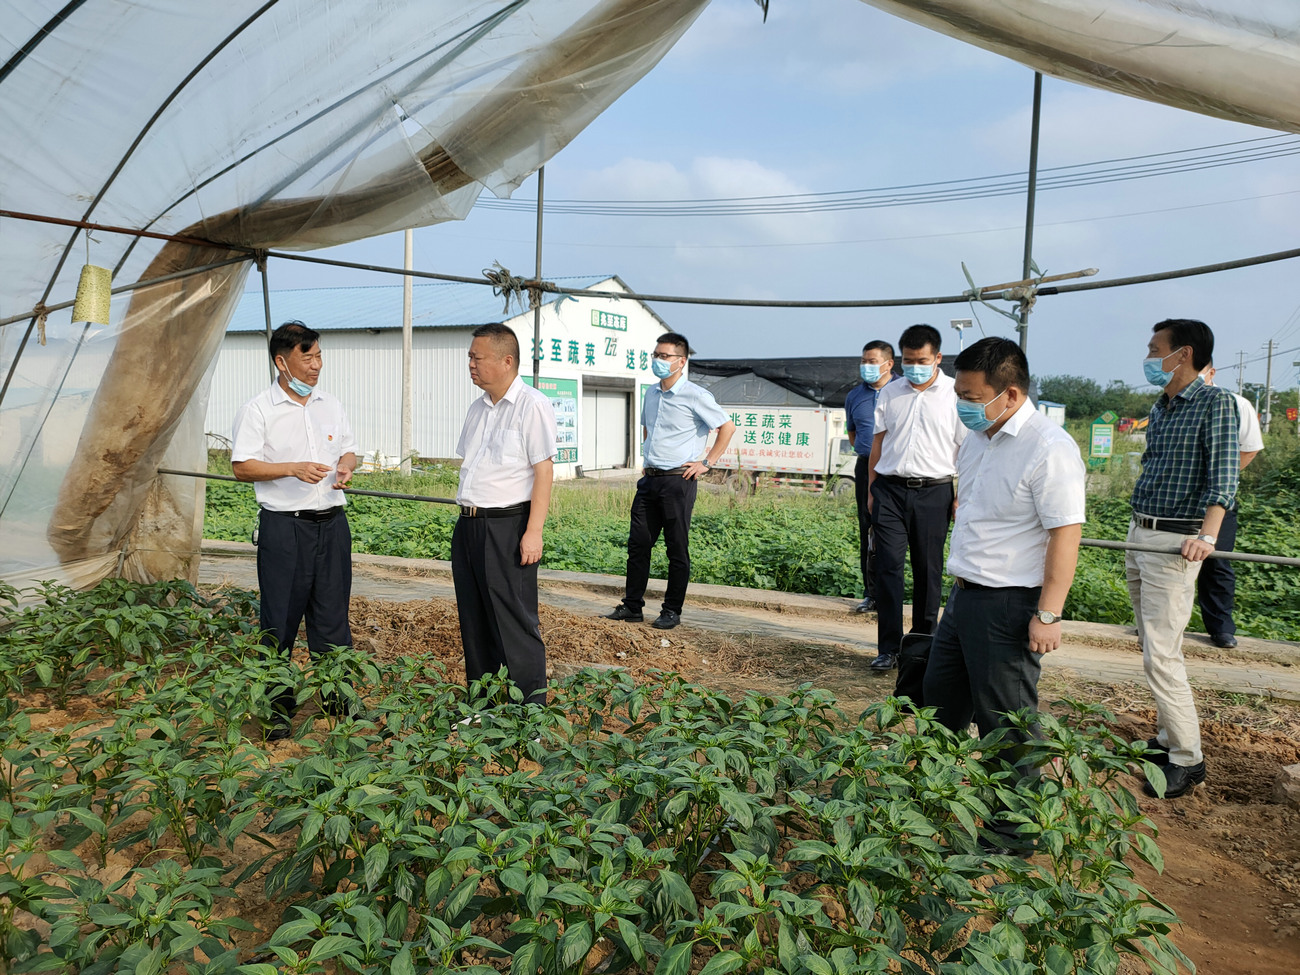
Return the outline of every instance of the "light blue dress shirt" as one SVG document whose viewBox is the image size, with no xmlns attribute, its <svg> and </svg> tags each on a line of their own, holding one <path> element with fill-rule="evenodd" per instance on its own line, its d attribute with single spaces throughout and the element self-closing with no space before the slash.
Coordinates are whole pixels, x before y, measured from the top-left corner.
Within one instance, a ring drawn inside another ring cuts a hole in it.
<svg viewBox="0 0 1300 975">
<path fill-rule="evenodd" d="M 658 383 L 647 390 L 641 414 L 641 423 L 647 432 L 643 453 L 645 466 L 661 469 L 672 469 L 702 458 L 709 433 L 725 424 L 730 418 L 719 406 L 710 392 L 682 377 L 666 392 Z"/>
</svg>

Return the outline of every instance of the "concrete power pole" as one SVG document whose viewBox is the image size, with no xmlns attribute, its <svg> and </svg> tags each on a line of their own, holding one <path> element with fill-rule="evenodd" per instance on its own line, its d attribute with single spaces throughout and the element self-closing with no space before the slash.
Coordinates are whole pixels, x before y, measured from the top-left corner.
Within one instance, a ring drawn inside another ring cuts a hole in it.
<svg viewBox="0 0 1300 975">
<path fill-rule="evenodd" d="M 402 379 L 400 425 L 401 472 L 408 476 L 412 471 L 412 428 L 413 424 L 412 379 L 413 337 L 412 331 L 413 279 L 409 274 L 403 276 L 402 362 Z M 404 236 L 404 268 L 409 271 L 413 268 L 413 229 L 406 229 Z"/>
<path fill-rule="evenodd" d="M 1272 396 L 1271 371 L 1274 341 L 1271 338 L 1268 343 L 1268 353 L 1266 373 L 1265 394 L 1265 402 L 1263 422 L 1263 432 L 1268 434 L 1271 420 L 1271 402 Z"/>
<path fill-rule="evenodd" d="M 1238 382 L 1238 394 L 1241 395 L 1244 389 L 1244 363 L 1245 351 L 1239 351 Z"/>
</svg>

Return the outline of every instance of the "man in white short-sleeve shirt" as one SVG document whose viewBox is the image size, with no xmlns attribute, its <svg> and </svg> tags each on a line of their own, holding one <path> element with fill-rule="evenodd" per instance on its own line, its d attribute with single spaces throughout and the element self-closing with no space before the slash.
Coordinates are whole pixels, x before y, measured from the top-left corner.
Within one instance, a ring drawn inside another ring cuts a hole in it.
<svg viewBox="0 0 1300 975">
<path fill-rule="evenodd" d="M 940 334 L 934 327 L 918 323 L 905 330 L 898 342 L 905 378 L 884 386 L 877 398 L 868 475 L 875 549 L 878 656 L 870 665 L 873 672 L 884 673 L 897 666 L 903 641 L 904 562 L 910 553 L 913 577 L 911 634 L 933 634 L 941 597 L 943 548 L 952 514 L 957 449 L 967 433 L 956 417 L 953 381 L 941 371 Z"/>
<path fill-rule="evenodd" d="M 556 420 L 548 398 L 519 379 L 520 350 L 517 336 L 507 325 L 496 323 L 476 327 L 468 353 L 471 381 L 485 392 L 470 404 L 456 451 L 462 458 L 457 495 L 460 512 L 452 537 L 452 567 L 468 685 L 496 673 L 504 666 L 525 703 L 546 704 L 546 657 L 539 626 L 537 578 L 543 547 L 543 527 L 551 496 L 556 445 Z M 500 702 L 479 698 L 472 703 L 479 711 Z"/>
<path fill-rule="evenodd" d="M 260 622 L 264 644 L 289 653 L 305 616 L 309 652 L 314 658 L 334 647 L 352 647 L 348 616 L 351 579 L 351 540 L 342 488 L 348 483 L 357 464 L 355 438 L 341 403 L 317 387 L 322 366 L 319 333 L 296 321 L 283 324 L 270 336 L 269 353 L 278 373 L 277 381 L 242 407 L 235 418 L 231 458 L 233 473 L 239 480 L 253 482 L 260 509 L 257 537 L 257 561 L 260 595 Z M 275 698 L 273 721 L 267 740 L 281 740 L 289 735 L 295 694 L 289 690 Z M 350 707 L 347 702 L 323 701 L 327 709 L 337 713 Z"/>
<path fill-rule="evenodd" d="M 1235 606 L 1235 574 L 1233 563 L 1227 559 L 1205 559 L 1197 579 L 1197 597 L 1206 631 L 1215 647 L 1229 649 L 1237 646 L 1235 621 L 1233 617 Z M 1254 406 L 1246 397 L 1233 393 L 1240 411 L 1239 442 L 1239 470 L 1244 471 L 1264 446 L 1259 419 Z M 1237 507 L 1236 503 L 1225 512 L 1215 544 L 1215 551 L 1233 552 L 1238 528 Z M 1212 363 L 1201 373 L 1207 384 L 1213 385 L 1216 370 Z"/>
<path fill-rule="evenodd" d="M 963 731 L 974 720 L 982 736 L 1005 726 L 1012 741 L 1023 743 L 1028 737 L 1005 721 L 1005 713 L 1024 709 L 1037 710 L 1037 686 L 1043 655 L 1061 646 L 1061 617 L 1075 570 L 1085 512 L 1085 470 L 1078 446 L 1066 432 L 1037 411 L 1028 396 L 1029 372 L 1025 354 L 1014 341 L 990 336 L 965 349 L 956 359 L 956 412 L 970 433 L 958 453 L 958 502 L 947 567 L 955 582 L 934 637 L 924 679 L 924 706 L 936 708 L 936 718 L 953 731 Z M 994 847 L 1010 846 L 1015 827 L 993 816 Z"/>
</svg>

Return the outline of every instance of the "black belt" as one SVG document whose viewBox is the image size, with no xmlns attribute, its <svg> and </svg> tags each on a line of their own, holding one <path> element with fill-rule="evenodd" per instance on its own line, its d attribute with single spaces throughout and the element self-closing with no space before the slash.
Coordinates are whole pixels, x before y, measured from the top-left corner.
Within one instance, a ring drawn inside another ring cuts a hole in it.
<svg viewBox="0 0 1300 975">
<path fill-rule="evenodd" d="M 1163 518 L 1157 518 L 1133 512 L 1133 519 L 1136 525 L 1142 528 L 1186 535 L 1198 535 L 1201 531 L 1202 521 L 1193 519 Z"/>
<path fill-rule="evenodd" d="M 530 509 L 531 501 L 527 501 L 505 507 L 483 507 L 460 505 L 460 516 L 468 518 L 487 518 L 506 517 L 526 512 Z"/>
<path fill-rule="evenodd" d="M 342 511 L 343 506 L 339 505 L 324 509 L 308 509 L 292 511 L 282 511 L 266 508 L 262 509 L 273 514 L 296 518 L 302 520 L 317 522 L 323 522 L 333 518 Z"/>
<path fill-rule="evenodd" d="M 911 489 L 916 489 L 945 484 L 949 484 L 955 479 L 951 476 L 930 478 L 922 477 L 905 477 L 894 475 L 880 475 L 887 481 Z"/>
<path fill-rule="evenodd" d="M 964 590 L 979 591 L 994 591 L 1017 590 L 1029 591 L 1040 587 L 1004 586 L 1006 587 L 992 586 L 977 583 L 958 577 L 953 577 L 957 587 Z"/>
<path fill-rule="evenodd" d="M 669 469 L 663 469 L 648 467 L 643 468 L 646 476 L 654 477 L 669 476 L 681 476 L 685 470 L 685 465 Z"/>
</svg>

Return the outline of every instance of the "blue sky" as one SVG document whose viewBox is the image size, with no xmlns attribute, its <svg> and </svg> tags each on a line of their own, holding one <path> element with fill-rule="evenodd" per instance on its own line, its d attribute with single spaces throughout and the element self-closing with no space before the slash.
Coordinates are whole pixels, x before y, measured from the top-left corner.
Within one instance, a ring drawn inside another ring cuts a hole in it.
<svg viewBox="0 0 1300 975">
<path fill-rule="evenodd" d="M 752 0 L 715 0 L 662 63 L 551 161 L 546 170 L 546 200 L 678 200 L 878 188 L 1025 171 L 1033 77 L 1026 67 L 882 13 L 857 0 L 773 0 L 766 25 Z M 1025 200 L 1020 196 L 814 214 L 707 217 L 546 216 L 543 276 L 617 273 L 635 289 L 650 293 L 791 299 L 882 298 L 952 294 L 964 291 L 963 260 L 981 285 L 1020 277 Z M 1295 247 L 1300 213 L 1300 155 L 1162 177 L 1040 192 L 1033 255 L 1046 274 L 1097 266 L 1103 277 L 1119 277 L 1226 260 Z M 1273 337 L 1284 354 L 1274 360 L 1274 386 L 1292 386 L 1300 353 L 1300 295 L 1292 286 L 1298 263 L 1289 261 L 1196 278 L 1040 299 L 1031 318 L 1029 357 L 1035 375 L 1075 374 L 1139 384 L 1149 327 L 1163 317 L 1201 317 L 1215 330 L 1220 368 L 1247 354 L 1246 381 L 1264 381 L 1264 344 Z M 967 305 L 799 312 L 659 304 L 655 309 L 708 357 L 853 354 L 871 338 L 894 340 L 906 325 L 925 320 L 942 328 L 947 354 L 955 354 L 957 337 L 948 320 L 973 317 Z M 1039 169 L 1278 136 L 1276 132 L 1218 120 L 1045 78 Z M 477 207 L 465 221 L 416 231 L 417 268 L 472 275 L 498 261 L 520 275 L 533 272 L 534 214 Z M 271 268 L 273 288 L 379 283 L 373 275 L 278 261 Z M 401 266 L 403 242 L 399 233 L 322 252 L 331 257 Z M 979 307 L 984 334 L 1013 334 L 1011 321 Z M 514 197 L 535 200 L 536 180 L 529 180 Z M 1228 370 L 1219 382 L 1235 386 L 1237 372 Z"/>
</svg>

